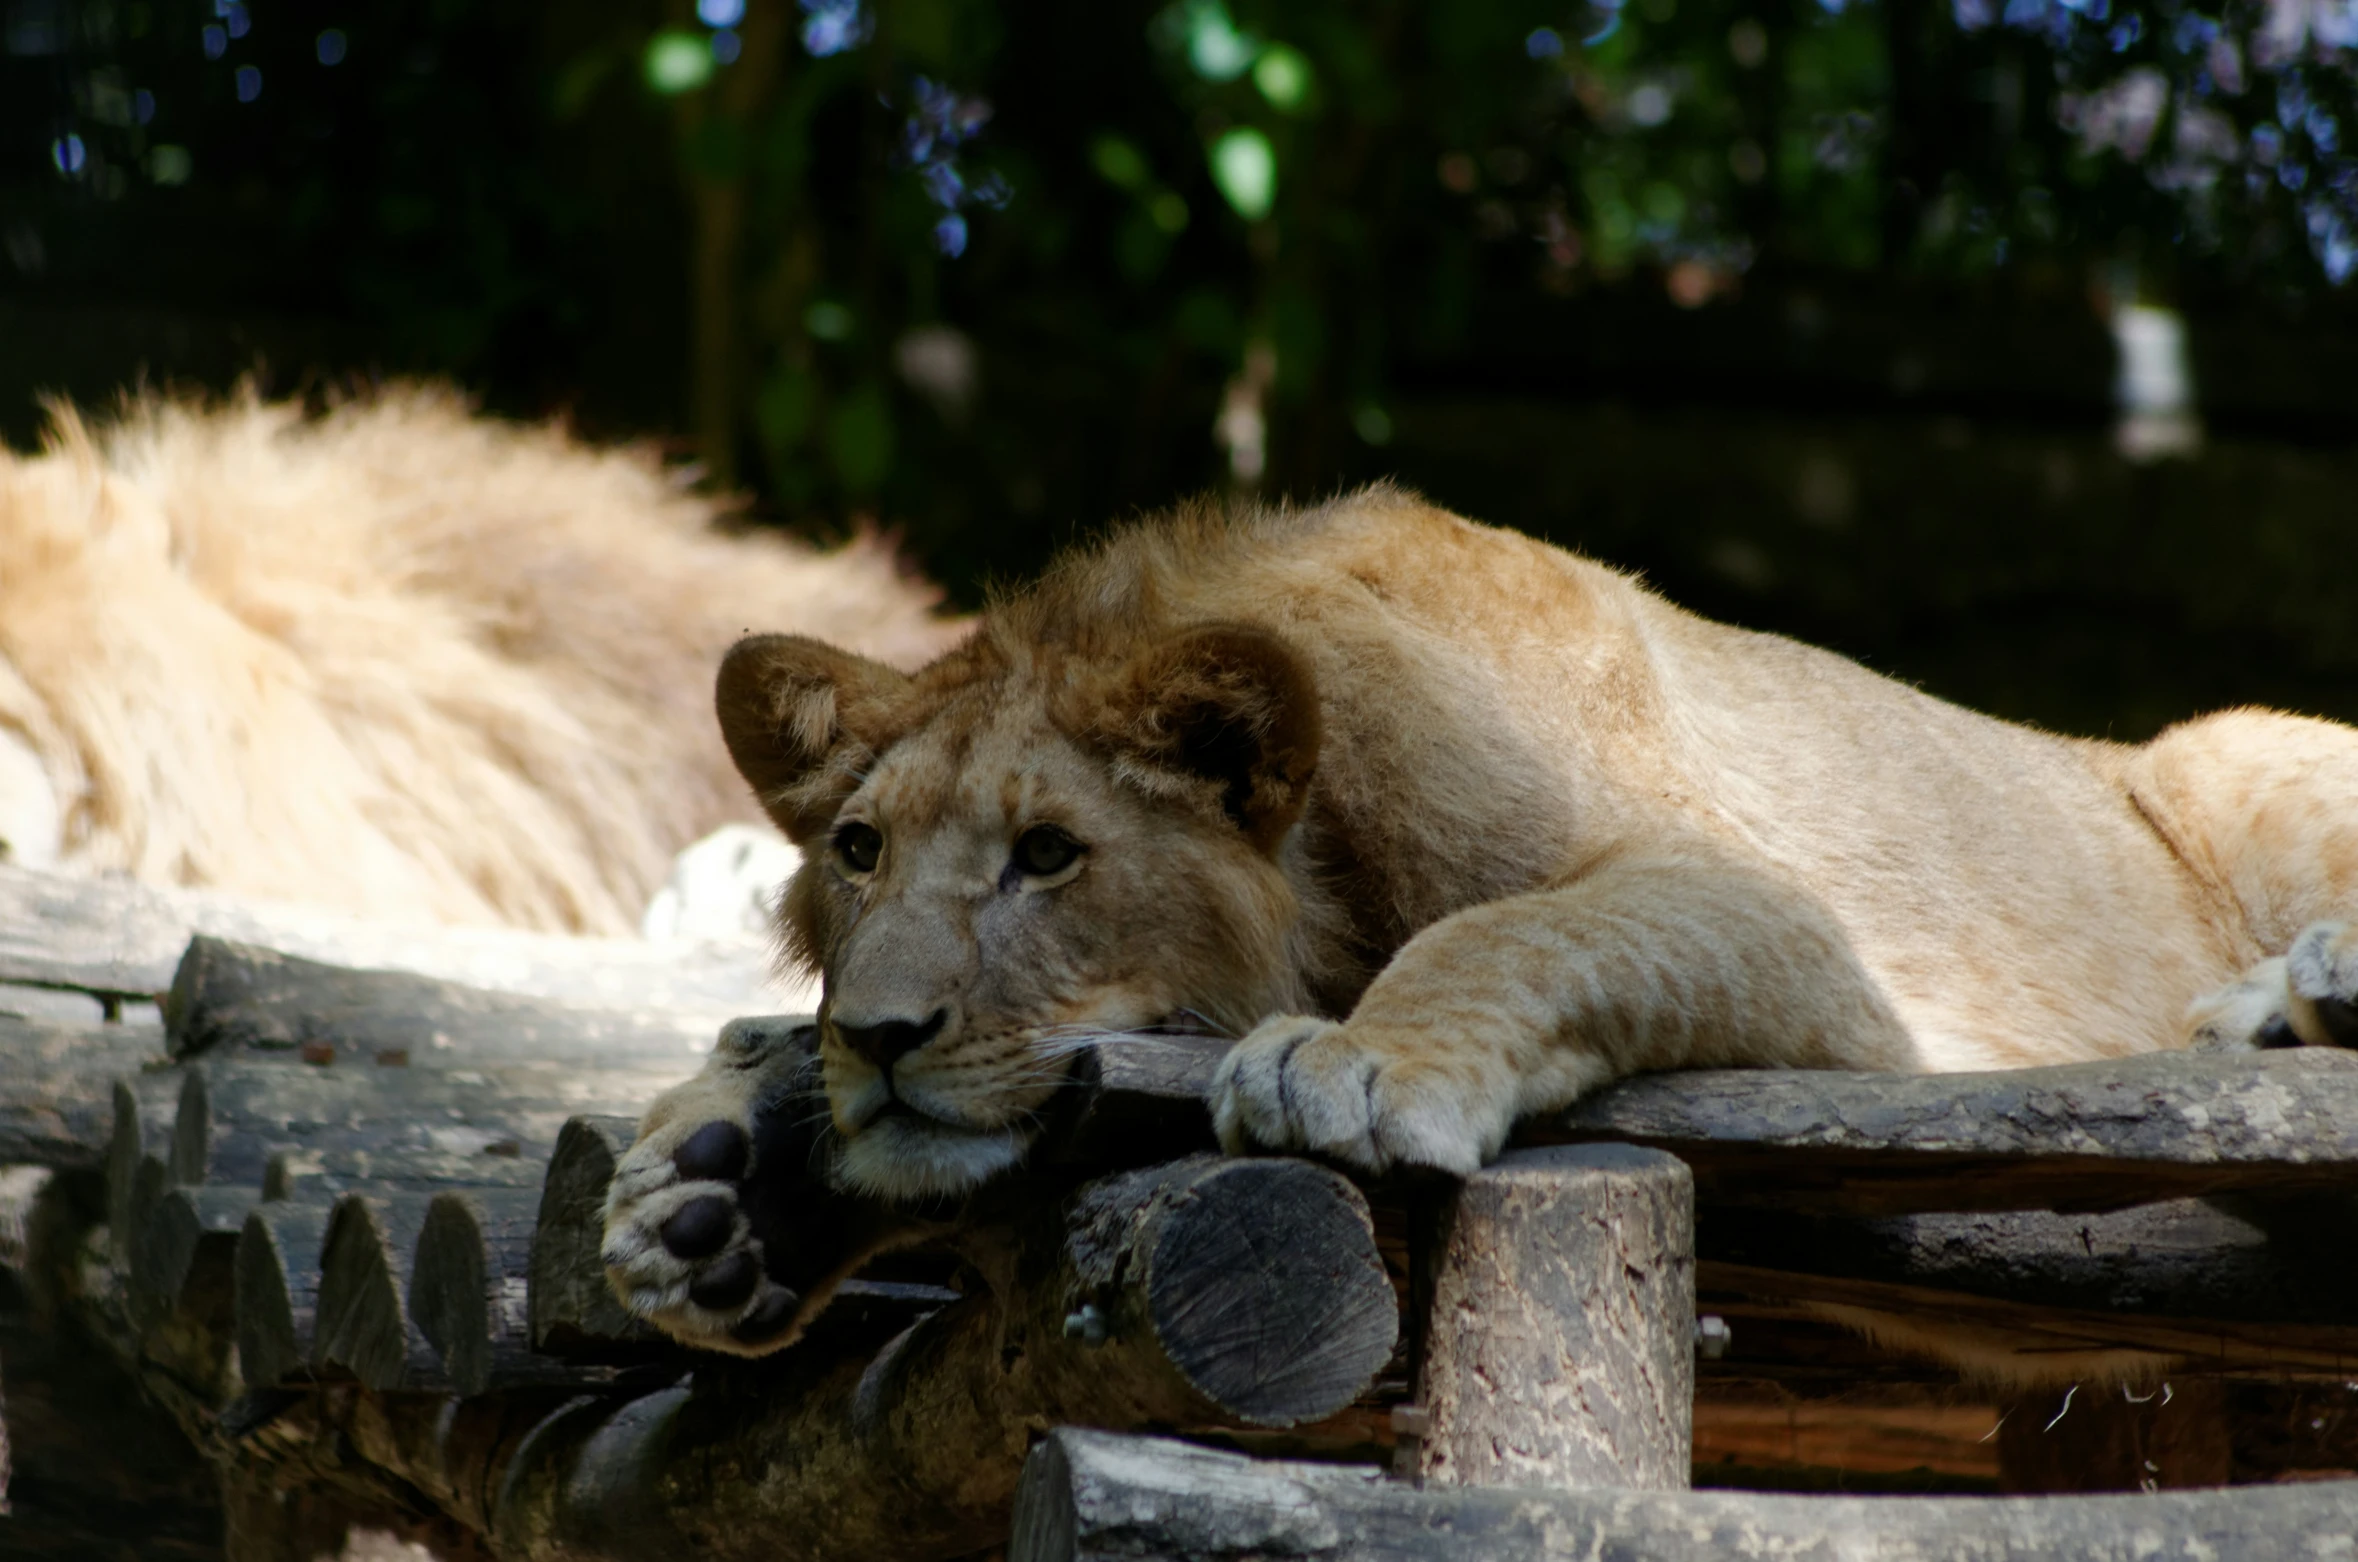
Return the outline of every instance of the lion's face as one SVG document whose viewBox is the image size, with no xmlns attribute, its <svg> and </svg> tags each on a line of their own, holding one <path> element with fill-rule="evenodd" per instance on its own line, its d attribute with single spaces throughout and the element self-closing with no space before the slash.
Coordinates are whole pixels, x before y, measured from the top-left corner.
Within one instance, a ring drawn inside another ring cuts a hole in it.
<svg viewBox="0 0 2358 1562">
<path fill-rule="evenodd" d="M 1295 900 L 1275 857 L 1300 807 L 1315 741 L 1315 705 L 1297 663 L 1274 638 L 1243 630 L 1199 631 L 1104 667 L 941 664 L 912 680 L 807 641 L 764 639 L 742 643 L 723 669 L 719 702 L 732 750 L 778 821 L 805 846 L 806 861 L 785 896 L 786 938 L 823 972 L 822 1059 L 831 1112 L 854 1185 L 891 1197 L 960 1192 L 1022 1159 L 1079 1050 L 1108 1036 L 1194 1019 L 1237 1035 L 1282 999 Z"/>
</svg>

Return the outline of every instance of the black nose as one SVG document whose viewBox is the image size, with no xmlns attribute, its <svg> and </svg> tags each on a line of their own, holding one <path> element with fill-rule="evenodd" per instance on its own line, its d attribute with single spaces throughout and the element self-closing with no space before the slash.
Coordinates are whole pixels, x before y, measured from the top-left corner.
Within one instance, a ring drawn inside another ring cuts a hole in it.
<svg viewBox="0 0 2358 1562">
<path fill-rule="evenodd" d="M 940 1008 L 922 1022 L 893 1019 L 866 1025 L 847 1024 L 838 1019 L 834 1028 L 845 1045 L 880 1069 L 888 1070 L 902 1057 L 925 1044 L 939 1034 L 947 1020 L 947 1008 Z"/>
</svg>

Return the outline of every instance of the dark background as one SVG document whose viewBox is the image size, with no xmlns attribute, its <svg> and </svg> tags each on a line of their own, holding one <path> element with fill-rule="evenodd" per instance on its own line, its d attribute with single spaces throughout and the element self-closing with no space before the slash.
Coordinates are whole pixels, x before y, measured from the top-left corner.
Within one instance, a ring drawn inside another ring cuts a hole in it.
<svg viewBox="0 0 2358 1562">
<path fill-rule="evenodd" d="M 2072 730 L 2137 738 L 2196 710 L 2251 700 L 2357 719 L 2358 319 L 2358 166 L 2345 152 L 2354 60 L 2331 7 L 2085 0 L 1628 0 L 1627 5 L 905 0 L 536 0 L 0 0 L 0 434 L 29 444 L 44 391 L 96 402 L 133 382 L 322 395 L 397 374 L 451 376 L 501 414 L 567 416 L 593 437 L 655 437 L 772 522 L 823 538 L 873 520 L 964 602 L 1098 524 L 1211 487 L 1306 499 L 1391 474 L 1465 514 L 1529 529 L 1639 571 L 1690 607 L 1826 643 L 1954 699 Z M 2137 302 L 2185 319 L 2201 444 L 2138 462 L 2120 454 L 2112 312 Z M 1259 364 L 1266 470 L 1242 483 L 1214 424 Z"/>
</svg>

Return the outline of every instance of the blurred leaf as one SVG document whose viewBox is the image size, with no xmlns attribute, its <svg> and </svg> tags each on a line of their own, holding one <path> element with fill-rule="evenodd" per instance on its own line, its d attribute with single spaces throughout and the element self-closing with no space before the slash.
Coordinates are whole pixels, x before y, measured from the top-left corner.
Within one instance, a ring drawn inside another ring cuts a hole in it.
<svg viewBox="0 0 2358 1562">
<path fill-rule="evenodd" d="M 834 410 L 828 426 L 829 450 L 839 478 L 850 493 L 863 497 L 873 495 L 884 481 L 891 463 L 894 441 L 894 428 L 889 399 L 880 381 L 866 381 L 844 398 Z"/>
<path fill-rule="evenodd" d="M 1210 166 L 1215 183 L 1234 210 L 1248 221 L 1258 221 L 1269 215 L 1275 199 L 1277 179 L 1276 154 L 1268 137 L 1257 128 L 1241 127 L 1221 134 L 1210 147 Z"/>
<path fill-rule="evenodd" d="M 705 35 L 680 29 L 666 29 L 655 34 L 647 43 L 642 62 L 644 79 L 651 90 L 662 95 L 676 95 L 700 88 L 710 80 L 715 67 L 710 45 Z"/>
</svg>

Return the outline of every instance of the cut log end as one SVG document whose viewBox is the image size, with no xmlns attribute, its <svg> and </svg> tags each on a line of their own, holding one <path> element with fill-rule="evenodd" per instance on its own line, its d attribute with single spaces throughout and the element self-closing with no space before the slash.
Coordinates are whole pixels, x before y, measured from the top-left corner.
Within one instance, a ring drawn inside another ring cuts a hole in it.
<svg viewBox="0 0 2358 1562">
<path fill-rule="evenodd" d="M 1330 1415 L 1362 1391 L 1392 1354 L 1398 1335 L 1398 1301 L 1376 1248 L 1367 1209 L 1356 1190 L 1334 1174 L 1304 1162 L 1239 1162 L 1218 1166 L 1175 1199 L 1158 1225 L 1144 1295 L 1155 1335 L 1172 1363 L 1203 1396 L 1249 1425 L 1288 1426 Z"/>
</svg>

